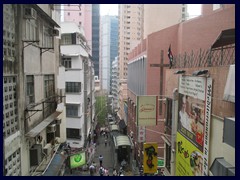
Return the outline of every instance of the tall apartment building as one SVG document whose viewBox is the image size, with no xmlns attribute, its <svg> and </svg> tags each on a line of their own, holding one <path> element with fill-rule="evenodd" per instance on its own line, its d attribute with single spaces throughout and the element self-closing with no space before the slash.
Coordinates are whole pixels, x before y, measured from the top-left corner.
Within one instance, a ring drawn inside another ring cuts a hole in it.
<svg viewBox="0 0 240 180">
<path fill-rule="evenodd" d="M 187 11 L 187 4 L 144 4 L 144 32 L 143 39 L 147 38 L 148 35 L 152 33 L 171 26 L 179 23 L 185 21 L 188 16 Z"/>
<path fill-rule="evenodd" d="M 112 63 L 112 75 L 111 73 L 112 78 L 110 79 L 112 79 L 111 86 L 111 93 L 113 97 L 113 99 L 112 103 L 113 109 L 115 112 L 118 111 L 118 84 L 119 80 L 118 71 L 118 57 L 115 57 L 115 59 Z"/>
<path fill-rule="evenodd" d="M 112 65 L 112 61 L 114 60 L 117 55 L 118 51 L 118 18 L 115 16 L 111 16 L 107 15 L 105 16 L 101 16 L 100 35 L 101 40 L 100 41 L 100 77 L 101 89 L 107 90 L 108 93 L 110 93 L 111 78 L 112 68 L 111 70 Z"/>
<path fill-rule="evenodd" d="M 64 21 L 69 22 L 74 22 L 83 28 L 85 36 L 87 40 L 87 44 L 88 44 L 91 50 L 90 54 L 91 54 L 94 65 L 95 76 L 99 76 L 99 39 L 100 9 L 100 5 L 98 4 L 64 4 Z"/>
<path fill-rule="evenodd" d="M 74 22 L 62 22 L 61 25 L 62 30 L 61 35 L 61 44 L 62 64 L 65 66 L 66 70 L 65 80 L 66 84 L 66 122 L 67 142 L 71 146 L 72 150 L 82 148 L 86 145 L 86 139 L 90 132 L 91 128 L 91 124 L 93 117 L 92 113 L 94 112 L 93 107 L 93 103 L 95 103 L 94 96 L 94 71 L 92 68 L 92 64 L 89 55 L 90 50 L 86 44 L 86 39 L 84 38 L 83 29 Z"/>
<path fill-rule="evenodd" d="M 56 21 L 60 23 L 60 12 L 55 10 L 55 5 L 51 4 L 5 4 L 3 7 L 4 12 L 3 35 L 3 95 L 4 99 L 3 104 L 3 113 L 4 167 L 4 175 L 10 176 L 29 175 L 43 175 L 45 171 L 51 163 L 50 160 L 56 157 L 56 153 L 61 142 L 65 142 L 66 138 L 66 133 L 64 132 L 65 118 L 65 109 L 64 101 L 62 97 L 65 93 L 63 88 L 58 81 L 59 77 L 63 75 L 59 70 L 59 59 L 60 55 L 59 48 L 59 43 L 60 39 L 56 37 L 59 31 L 55 29 L 60 27 Z"/>
<path fill-rule="evenodd" d="M 118 115 L 120 119 L 124 119 L 126 122 L 126 117 L 124 111 L 124 104 L 127 98 L 127 72 L 128 54 L 132 48 L 133 49 L 138 43 L 140 43 L 143 37 L 143 4 L 119 4 L 119 9 L 118 7 L 119 13 L 119 35 L 118 54 L 119 62 L 118 60 L 119 80 L 119 108 Z"/>
</svg>

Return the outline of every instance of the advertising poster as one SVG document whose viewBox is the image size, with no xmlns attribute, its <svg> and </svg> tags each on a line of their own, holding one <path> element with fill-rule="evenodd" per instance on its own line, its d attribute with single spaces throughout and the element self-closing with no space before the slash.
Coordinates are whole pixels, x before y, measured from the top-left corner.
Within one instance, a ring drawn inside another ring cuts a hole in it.
<svg viewBox="0 0 240 180">
<path fill-rule="evenodd" d="M 190 142 L 179 133 L 177 133 L 176 150 L 176 157 L 177 155 L 176 162 L 176 176 L 202 176 L 203 174 L 203 156 L 202 152 L 198 151 L 200 150 Z"/>
<path fill-rule="evenodd" d="M 157 154 L 157 150 L 158 146 L 157 143 L 144 143 L 144 152 L 143 165 L 144 173 L 146 173 L 153 174 L 157 172 L 158 162 Z"/>
<path fill-rule="evenodd" d="M 204 154 L 203 158 L 204 164 L 201 175 L 208 175 L 208 152 L 209 144 L 208 144 L 210 129 L 211 106 L 212 86 L 212 78 L 189 76 L 181 76 L 179 80 L 179 97 L 178 101 L 179 105 L 178 110 L 178 116 L 177 139 L 181 134 L 181 138 L 183 138 L 187 141 L 202 154 Z M 191 172 L 188 168 L 185 172 Z M 180 157 L 176 156 L 176 158 L 178 161 Z M 176 166 L 177 170 L 180 167 Z M 177 165 L 184 165 L 182 163 Z M 195 173 L 191 174 L 195 176 Z M 199 175 L 199 173 L 196 174 Z"/>
<path fill-rule="evenodd" d="M 80 152 L 76 154 L 70 156 L 70 168 L 76 168 L 81 166 L 85 164 L 86 164 L 86 159 L 85 152 Z"/>
<path fill-rule="evenodd" d="M 138 126 L 153 126 L 157 124 L 157 120 L 158 116 L 157 112 L 158 108 L 158 96 L 137 96 L 137 120 Z"/>
</svg>

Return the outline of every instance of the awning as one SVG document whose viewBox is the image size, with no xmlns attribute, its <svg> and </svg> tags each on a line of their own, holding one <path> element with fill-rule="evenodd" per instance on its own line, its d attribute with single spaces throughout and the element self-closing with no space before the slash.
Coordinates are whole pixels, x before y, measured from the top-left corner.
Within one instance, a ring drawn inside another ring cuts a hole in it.
<svg viewBox="0 0 240 180">
<path fill-rule="evenodd" d="M 57 27 L 57 28 L 61 28 L 60 27 L 48 14 L 37 5 L 33 5 L 31 4 L 34 8 L 35 9 L 39 12 L 40 12 L 43 17 L 53 25 Z"/>
<path fill-rule="evenodd" d="M 116 145 L 117 147 L 122 146 L 132 146 L 132 144 L 128 136 L 120 135 L 121 136 L 117 136 L 116 139 Z"/>
<path fill-rule="evenodd" d="M 235 42 L 235 29 L 226 29 L 228 30 L 223 30 L 217 38 L 211 47 L 212 49 L 215 48 L 226 46 L 232 44 L 236 43 Z"/>
<path fill-rule="evenodd" d="M 110 125 L 110 130 L 113 131 L 119 131 L 118 125 L 112 124 L 114 125 Z"/>
<path fill-rule="evenodd" d="M 210 168 L 211 173 L 215 176 L 235 176 L 235 167 L 234 167 L 230 164 L 222 157 L 217 157 L 219 158 L 215 158 L 214 162 L 213 162 L 211 167 Z"/>
<path fill-rule="evenodd" d="M 56 119 L 58 115 L 62 113 L 62 112 L 55 111 L 54 113 L 49 116 L 40 123 L 35 127 L 32 129 L 26 134 L 25 135 L 25 136 L 30 137 L 35 137 L 43 130 L 54 120 Z"/>
<path fill-rule="evenodd" d="M 50 164 L 46 171 L 43 175 L 44 176 L 59 176 L 60 172 L 61 171 L 64 164 L 65 160 L 66 159 L 64 155 L 60 154 L 56 154 Z"/>
<path fill-rule="evenodd" d="M 227 101 L 229 101 L 235 103 L 235 65 L 230 65 L 227 79 L 224 92 L 224 96 L 223 99 Z"/>
</svg>

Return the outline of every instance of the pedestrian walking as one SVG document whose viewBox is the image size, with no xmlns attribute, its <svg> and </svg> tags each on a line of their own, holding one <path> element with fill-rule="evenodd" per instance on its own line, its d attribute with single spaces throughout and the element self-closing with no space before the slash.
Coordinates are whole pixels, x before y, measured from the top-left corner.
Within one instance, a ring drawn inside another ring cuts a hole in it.
<svg viewBox="0 0 240 180">
<path fill-rule="evenodd" d="M 116 169 L 114 167 L 113 172 L 113 176 L 117 176 L 118 174 Z"/>
<path fill-rule="evenodd" d="M 99 158 L 100 167 L 102 167 L 103 157 L 104 156 L 100 155 Z"/>
<path fill-rule="evenodd" d="M 89 168 L 90 174 L 90 176 L 94 176 L 94 174 L 96 171 L 96 169 L 94 165 L 92 163 Z"/>
<path fill-rule="evenodd" d="M 109 172 L 107 168 L 105 170 L 105 176 L 109 176 Z"/>
<path fill-rule="evenodd" d="M 107 139 L 105 139 L 105 148 L 107 145 Z"/>
<path fill-rule="evenodd" d="M 104 169 L 105 168 L 101 167 L 99 169 L 99 174 L 100 176 L 104 176 Z"/>
</svg>

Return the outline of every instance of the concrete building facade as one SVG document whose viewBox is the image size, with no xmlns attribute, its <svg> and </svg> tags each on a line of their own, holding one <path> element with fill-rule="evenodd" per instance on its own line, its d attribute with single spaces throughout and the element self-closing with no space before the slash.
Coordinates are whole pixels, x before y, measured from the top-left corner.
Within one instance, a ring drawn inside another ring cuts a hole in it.
<svg viewBox="0 0 240 180">
<path fill-rule="evenodd" d="M 228 29 L 235 28 L 235 5 L 222 5 L 220 9 L 216 9 L 207 15 L 203 15 L 181 23 L 172 26 L 151 34 L 129 54 L 128 72 L 128 76 L 143 77 L 138 82 L 133 78 L 128 80 L 128 124 L 129 128 L 128 133 L 133 136 L 135 147 L 135 157 L 138 162 L 142 160 L 141 154 L 142 148 L 141 144 L 137 142 L 137 128 L 135 124 L 136 118 L 136 96 L 144 94 L 147 95 L 159 95 L 160 99 L 173 98 L 174 89 L 178 87 L 178 79 L 174 72 L 183 68 L 188 74 L 192 74 L 194 70 L 199 70 L 205 67 L 210 73 L 210 75 L 214 80 L 212 112 L 211 117 L 211 128 L 209 160 L 208 165 L 210 170 L 216 157 L 223 157 L 230 164 L 229 167 L 235 167 L 235 148 L 228 145 L 220 140 L 223 135 L 223 131 L 214 127 L 223 127 L 223 123 L 224 117 L 235 117 L 234 105 L 230 102 L 223 102 L 219 96 L 223 95 L 223 91 L 224 87 L 218 83 L 218 79 L 225 79 L 228 72 L 230 64 L 235 64 L 235 61 L 224 61 L 226 64 L 220 67 L 207 67 L 199 62 L 201 57 L 203 58 L 203 49 L 209 50 L 212 46 L 222 31 Z M 158 155 L 164 158 L 165 163 L 164 172 L 168 175 L 175 175 L 175 159 L 169 159 L 170 156 L 175 157 L 176 147 L 175 140 L 170 139 L 177 132 L 170 129 L 170 135 L 168 127 L 164 127 L 165 111 L 167 111 L 167 106 L 164 101 L 159 100 L 160 104 L 158 125 L 154 127 L 146 127 L 146 142 L 158 142 L 159 148 Z M 172 53 L 176 58 L 174 62 L 177 68 L 170 70 L 169 67 L 168 49 L 170 44 Z M 198 56 L 191 56 L 195 57 L 195 61 L 191 60 L 187 61 L 178 57 L 179 54 L 186 59 L 184 55 L 198 52 L 199 50 L 202 54 Z M 202 9 L 213 9 L 213 5 L 204 5 Z M 216 142 L 222 144 L 222 148 L 216 149 Z M 196 67 L 197 62 L 201 64 L 195 68 L 190 68 L 195 64 Z M 220 71 L 227 74 L 218 73 Z M 224 108 L 220 108 L 224 103 Z M 225 153 L 227 151 L 232 153 Z M 219 63 L 217 61 L 213 63 Z"/>
<path fill-rule="evenodd" d="M 99 76 L 99 49 L 100 21 L 100 5 L 98 4 L 64 4 L 64 21 L 69 22 L 75 22 L 79 27 L 83 28 L 85 36 L 86 40 L 87 38 L 87 43 L 91 49 L 90 54 L 91 54 L 94 65 L 95 76 Z"/>
<path fill-rule="evenodd" d="M 94 72 L 92 68 L 92 64 L 89 58 L 89 54 L 90 50 L 86 44 L 86 40 L 83 33 L 82 34 L 83 30 L 78 27 L 74 22 L 65 22 L 61 23 L 62 29 L 61 36 L 62 40 L 61 41 L 62 65 L 64 65 L 66 69 L 65 81 L 66 87 L 66 121 L 67 143 L 74 149 L 79 149 L 84 147 L 88 136 L 91 130 L 91 125 L 94 115 L 93 116 L 94 109 L 92 110 L 94 102 L 95 104 L 94 95 Z"/>
<path fill-rule="evenodd" d="M 126 119 L 124 111 L 124 104 L 126 104 L 127 96 L 127 83 L 127 76 L 128 76 L 127 72 L 128 53 L 139 43 L 140 43 L 143 37 L 143 4 L 119 4 L 118 10 L 119 12 L 119 37 L 118 54 L 119 62 L 118 60 L 119 80 L 119 108 L 118 115 L 120 119 L 124 119 L 126 123 Z"/>
<path fill-rule="evenodd" d="M 60 12 L 55 10 L 56 5 L 42 4 L 23 5 L 17 4 L 7 4 L 3 6 L 4 8 L 4 42 L 3 81 L 4 93 L 3 91 L 4 103 L 4 165 L 5 171 L 4 175 L 11 175 L 15 176 L 20 175 L 42 175 L 45 171 L 49 164 L 51 159 L 55 157 L 54 152 L 58 150 L 60 143 L 66 141 L 64 128 L 65 122 L 65 117 L 64 88 L 59 84 L 58 77 L 64 75 L 59 68 L 59 56 L 60 58 L 59 45 L 60 39 L 57 38 L 60 26 L 58 24 L 60 21 Z"/>
</svg>

